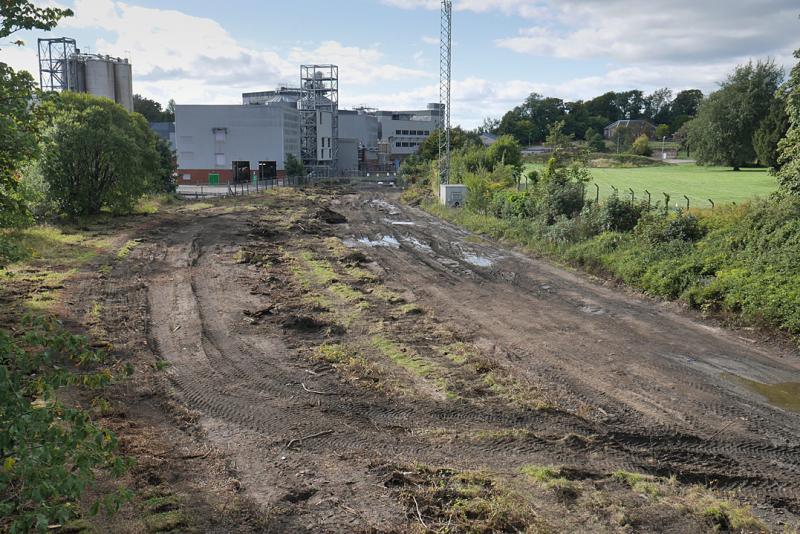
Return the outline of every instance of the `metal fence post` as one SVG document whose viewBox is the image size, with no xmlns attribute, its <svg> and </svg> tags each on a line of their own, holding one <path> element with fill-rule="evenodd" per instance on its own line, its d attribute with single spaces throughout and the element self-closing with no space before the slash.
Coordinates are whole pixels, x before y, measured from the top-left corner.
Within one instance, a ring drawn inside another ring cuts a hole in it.
<svg viewBox="0 0 800 534">
<path fill-rule="evenodd" d="M 715 204 L 713 200 L 709 198 L 708 201 L 710 202 L 712 211 L 715 209 Z"/>
<path fill-rule="evenodd" d="M 648 210 L 651 206 L 651 193 L 647 190 L 645 190 L 645 192 L 647 196 L 647 202 Z"/>
<path fill-rule="evenodd" d="M 684 195 L 683 195 L 686 200 L 686 208 L 688 212 L 690 208 L 690 200 L 688 196 Z"/>
<path fill-rule="evenodd" d="M 629 191 L 631 195 L 631 203 L 633 204 L 635 201 L 635 193 L 633 189 L 631 188 L 629 188 Z"/>
<path fill-rule="evenodd" d="M 670 195 L 664 192 L 662 192 L 665 198 L 665 206 L 664 208 L 665 214 L 667 213 L 669 209 Z"/>
<path fill-rule="evenodd" d="M 596 204 L 599 204 L 599 201 L 600 189 L 599 185 L 595 183 L 594 185 L 596 189 Z"/>
</svg>

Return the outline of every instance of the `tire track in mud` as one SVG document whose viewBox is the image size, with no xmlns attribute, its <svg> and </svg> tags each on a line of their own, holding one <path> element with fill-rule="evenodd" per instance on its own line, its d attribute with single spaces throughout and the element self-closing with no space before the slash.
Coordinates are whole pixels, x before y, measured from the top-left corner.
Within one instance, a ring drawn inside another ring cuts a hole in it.
<svg viewBox="0 0 800 534">
<path fill-rule="evenodd" d="M 371 253 L 390 274 L 413 272 L 413 276 L 398 283 L 412 285 L 417 292 L 426 292 L 441 310 L 461 305 L 460 313 L 474 302 L 482 302 L 481 313 L 486 311 L 486 299 L 506 298 L 508 307 L 514 306 L 514 298 L 509 289 L 533 300 L 574 310 L 573 316 L 588 302 L 605 311 L 591 319 L 613 329 L 623 338 L 623 344 L 638 341 L 630 334 L 647 327 L 656 335 L 670 327 L 683 332 L 682 342 L 667 342 L 667 350 L 646 359 L 646 365 L 656 370 L 656 376 L 675 376 L 682 389 L 692 389 L 691 409 L 676 402 L 657 384 L 648 391 L 629 393 L 627 401 L 620 399 L 615 387 L 582 383 L 574 373 L 563 372 L 564 366 L 546 354 L 547 364 L 522 365 L 535 373 L 550 363 L 545 382 L 557 383 L 582 403 L 603 406 L 616 414 L 610 428 L 643 427 L 649 430 L 640 434 L 610 430 L 608 435 L 596 441 L 635 457 L 647 449 L 659 465 L 642 464 L 642 470 L 684 474 L 687 480 L 717 480 L 721 486 L 758 489 L 761 493 L 790 495 L 795 511 L 798 503 L 800 448 L 773 443 L 797 443 L 798 419 L 760 402 L 752 403 L 744 399 L 741 392 L 709 379 L 708 373 L 681 362 L 682 354 L 693 354 L 684 361 L 725 358 L 722 351 L 733 347 L 737 354 L 763 355 L 763 351 L 742 347 L 728 336 L 713 336 L 685 326 L 692 321 L 649 309 L 642 313 L 643 305 L 623 296 L 610 304 L 604 290 L 588 291 L 588 298 L 573 290 L 566 290 L 562 279 L 554 282 L 550 272 L 525 273 L 515 253 L 509 253 L 489 269 L 470 267 L 476 276 L 463 277 L 461 271 L 447 268 L 454 263 L 464 267 L 463 248 L 451 244 L 467 237 L 464 232 L 418 211 L 395 206 L 395 215 L 413 223 L 398 228 L 381 221 L 381 215 L 370 209 L 370 200 L 357 197 L 343 206 L 351 220 L 351 231 L 393 236 L 402 244 L 396 249 L 376 248 Z M 713 439 L 704 440 L 696 435 L 711 414 L 719 421 L 734 421 L 752 429 L 732 437 L 720 435 L 720 423 L 702 432 Z M 467 286 L 458 297 L 471 290 L 479 296 L 458 300 L 448 294 L 457 285 Z M 680 350 L 689 343 L 696 343 L 701 346 L 715 343 L 724 349 L 693 351 Z M 496 257 L 503 257 L 500 250 L 470 244 L 472 250 L 487 250 Z M 515 272 L 512 285 L 501 273 L 508 268 Z M 669 420 L 676 415 L 682 415 L 683 422 Z M 660 417 L 648 419 L 648 410 Z M 445 261 L 435 256 L 451 254 Z M 765 366 L 762 358 L 754 366 Z M 769 437 L 764 436 L 763 428 L 769 429 Z M 430 270 L 413 268 L 421 264 Z M 503 296 L 492 297 L 494 290 Z M 430 224 L 412 224 L 421 220 Z M 768 474 L 757 476 L 766 468 Z"/>
<path fill-rule="evenodd" d="M 607 385 L 585 382 L 579 372 L 569 370 L 576 357 L 557 359 L 565 344 L 533 350 L 538 335 L 550 336 L 564 325 L 533 329 L 521 340 L 508 336 L 503 327 L 480 334 L 496 343 L 504 362 L 576 404 L 599 407 L 613 416 L 599 422 L 556 410 L 533 412 L 515 408 L 417 398 L 388 399 L 343 381 L 322 364 L 307 361 L 286 343 L 292 335 L 273 326 L 244 324 L 241 312 L 259 303 L 248 291 L 258 275 L 251 269 L 221 259 L 229 249 L 250 240 L 236 231 L 242 219 L 233 215 L 195 220 L 177 234 L 144 245 L 153 252 L 143 274 L 148 283 L 149 336 L 152 344 L 172 365 L 168 372 L 181 398 L 191 408 L 253 432 L 274 448 L 283 448 L 289 439 L 331 429 L 335 432 L 302 444 L 306 454 L 357 453 L 365 457 L 402 458 L 429 463 L 457 461 L 465 464 L 515 470 L 524 463 L 578 465 L 600 471 L 637 470 L 660 475 L 674 474 L 686 482 L 714 483 L 720 488 L 749 490 L 776 499 L 791 511 L 800 512 L 800 448 L 738 435 L 707 439 L 697 436 L 706 410 L 721 419 L 743 417 L 768 427 L 771 441 L 797 442 L 796 419 L 775 416 L 771 407 L 749 405 L 733 393 L 709 381 L 695 368 L 682 366 L 673 354 L 646 360 L 660 376 L 679 376 L 685 386 L 703 395 L 682 422 L 670 421 L 670 414 L 683 411 L 659 390 L 636 392 L 660 417 L 650 418 Z M 499 258 L 491 268 L 478 268 L 463 259 L 464 250 L 483 250 L 484 244 L 440 245 L 462 241 L 468 234 L 448 229 L 443 238 L 410 226 L 402 230 L 431 249 L 431 254 L 409 245 L 392 248 L 373 249 L 370 254 L 398 285 L 405 285 L 438 310 L 498 309 L 503 298 L 513 300 L 519 311 L 532 310 L 532 302 L 574 310 L 587 303 L 611 313 L 566 318 L 577 329 L 581 321 L 599 321 L 603 328 L 613 328 L 622 313 L 634 314 L 645 305 L 607 305 L 599 292 L 583 299 L 568 295 L 567 282 L 527 273 L 512 252 L 488 249 Z M 366 235 L 391 230 L 369 209 L 358 203 L 347 210 L 352 222 L 346 232 Z M 525 435 L 481 439 L 456 437 L 484 429 L 496 433 L 526 430 Z M 445 428 L 455 442 L 414 435 L 414 430 Z M 304 392 L 301 383 L 312 378 L 314 387 L 333 395 L 315 395 Z M 627 332 L 622 339 L 636 339 Z M 713 437 L 717 428 L 704 433 Z"/>
</svg>

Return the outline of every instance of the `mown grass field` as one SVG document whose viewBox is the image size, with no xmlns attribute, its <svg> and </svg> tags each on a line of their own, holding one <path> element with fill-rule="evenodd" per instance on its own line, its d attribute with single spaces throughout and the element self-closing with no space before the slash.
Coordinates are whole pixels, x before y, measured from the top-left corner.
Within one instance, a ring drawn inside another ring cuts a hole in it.
<svg viewBox="0 0 800 534">
<path fill-rule="evenodd" d="M 625 198 L 630 195 L 629 188 L 634 190 L 637 199 L 645 198 L 645 190 L 650 190 L 653 202 L 664 199 L 663 193 L 670 194 L 670 204 L 685 206 L 683 195 L 689 196 L 692 208 L 710 208 L 709 198 L 719 205 L 735 202 L 739 203 L 758 197 L 766 197 L 777 189 L 775 178 L 768 173 L 766 169 L 744 169 L 735 173 L 730 168 L 716 167 L 703 167 L 692 164 L 631 168 L 592 168 L 593 182 L 600 187 L 600 195 L 603 199 L 613 193 L 612 185 L 618 188 L 620 196 Z M 596 191 L 593 185 L 587 187 L 587 197 L 593 197 Z M 529 163 L 525 171 L 542 166 Z"/>
</svg>

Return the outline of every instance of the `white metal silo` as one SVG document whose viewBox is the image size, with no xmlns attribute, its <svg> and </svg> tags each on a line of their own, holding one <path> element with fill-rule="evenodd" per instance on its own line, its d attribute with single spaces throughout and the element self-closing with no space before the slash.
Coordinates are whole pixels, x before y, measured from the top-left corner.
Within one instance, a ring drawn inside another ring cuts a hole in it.
<svg viewBox="0 0 800 534">
<path fill-rule="evenodd" d="M 133 111 L 133 99 L 132 76 L 132 65 L 126 60 L 114 62 L 115 90 L 116 102 L 122 105 L 127 111 Z"/>
<path fill-rule="evenodd" d="M 115 101 L 115 85 L 114 64 L 110 61 L 102 58 L 86 57 L 85 64 L 86 91 L 94 96 L 105 97 Z"/>
</svg>

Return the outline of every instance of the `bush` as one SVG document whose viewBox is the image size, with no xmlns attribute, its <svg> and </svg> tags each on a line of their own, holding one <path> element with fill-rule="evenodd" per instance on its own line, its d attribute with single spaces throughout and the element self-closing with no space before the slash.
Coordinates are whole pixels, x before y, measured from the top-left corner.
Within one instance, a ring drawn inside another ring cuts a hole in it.
<svg viewBox="0 0 800 534">
<path fill-rule="evenodd" d="M 691 214 L 678 213 L 673 216 L 659 212 L 646 212 L 635 228 L 636 233 L 647 242 L 652 244 L 669 242 L 674 240 L 690 242 L 698 241 L 705 235 L 705 231 L 698 218 Z"/>
<path fill-rule="evenodd" d="M 648 206 L 642 204 L 638 204 L 628 201 L 622 200 L 615 194 L 606 199 L 602 207 L 602 223 L 605 230 L 620 232 L 628 232 L 634 229 Z"/>
<path fill-rule="evenodd" d="M 55 101 L 56 111 L 53 123 L 46 137 L 41 163 L 43 172 L 50 186 L 52 196 L 62 210 L 69 215 L 79 216 L 96 214 L 104 207 L 116 213 L 130 212 L 138 199 L 153 187 L 158 178 L 160 157 L 156 147 L 157 138 L 141 115 L 127 112 L 123 107 L 107 99 L 81 93 L 63 92 Z"/>
<path fill-rule="evenodd" d="M 652 153 L 647 135 L 643 134 L 637 137 L 632 146 L 631 149 L 634 154 L 641 156 L 650 156 Z"/>
<path fill-rule="evenodd" d="M 523 192 L 505 189 L 495 192 L 492 197 L 489 208 L 490 213 L 495 216 L 501 218 L 531 218 L 535 216 L 535 205 L 533 195 L 526 191 Z"/>
</svg>

